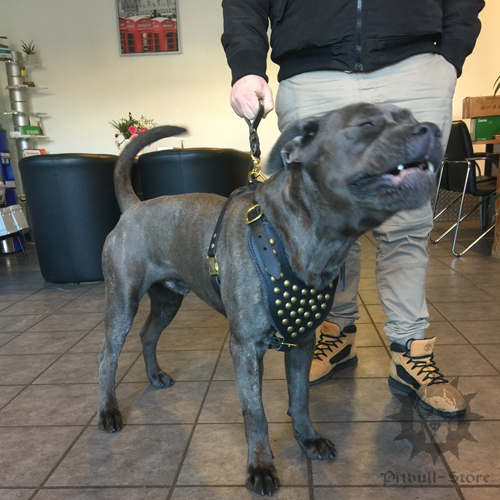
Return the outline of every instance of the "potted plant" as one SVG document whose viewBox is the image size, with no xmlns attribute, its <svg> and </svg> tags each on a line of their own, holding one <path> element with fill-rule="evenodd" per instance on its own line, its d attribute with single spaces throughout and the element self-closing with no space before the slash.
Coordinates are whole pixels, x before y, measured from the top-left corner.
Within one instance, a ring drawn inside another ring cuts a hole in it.
<svg viewBox="0 0 500 500">
<path fill-rule="evenodd" d="M 36 61 L 36 56 L 35 45 L 33 41 L 32 41 L 28 44 L 21 40 L 23 52 L 25 53 L 25 61 L 28 63 L 32 63 Z"/>
<path fill-rule="evenodd" d="M 124 118 L 112 121 L 109 123 L 118 131 L 115 135 L 115 144 L 120 151 L 122 145 L 126 145 L 133 138 L 149 129 L 158 126 L 155 122 L 142 116 L 138 119 L 133 118 L 130 112 L 128 118 Z"/>
</svg>

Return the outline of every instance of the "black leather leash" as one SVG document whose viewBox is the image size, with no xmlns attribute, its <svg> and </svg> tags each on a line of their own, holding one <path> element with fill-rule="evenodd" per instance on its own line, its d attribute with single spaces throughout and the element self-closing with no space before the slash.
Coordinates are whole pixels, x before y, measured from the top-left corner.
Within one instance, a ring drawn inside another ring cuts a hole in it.
<svg viewBox="0 0 500 500">
<path fill-rule="evenodd" d="M 264 110 L 262 104 L 259 104 L 259 109 L 253 122 L 245 118 L 250 130 L 249 136 L 253 169 L 249 172 L 248 186 L 238 188 L 232 192 L 222 209 L 212 236 L 207 254 L 207 260 L 209 269 L 209 273 L 212 285 L 220 297 L 220 286 L 219 269 L 216 256 L 217 244 L 225 213 L 229 205 L 236 196 L 253 191 L 257 188 L 258 184 L 257 178 L 262 177 L 260 166 L 260 160 L 261 154 L 259 138 L 257 132 L 257 128 L 263 116 Z"/>
</svg>

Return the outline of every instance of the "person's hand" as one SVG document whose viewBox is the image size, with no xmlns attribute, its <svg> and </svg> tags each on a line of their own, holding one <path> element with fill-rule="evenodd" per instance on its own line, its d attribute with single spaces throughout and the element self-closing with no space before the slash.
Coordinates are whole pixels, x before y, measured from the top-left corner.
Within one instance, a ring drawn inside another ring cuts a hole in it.
<svg viewBox="0 0 500 500">
<path fill-rule="evenodd" d="M 230 99 L 231 106 L 238 116 L 252 120 L 255 118 L 259 108 L 259 102 L 264 106 L 264 119 L 268 113 L 274 109 L 274 103 L 271 89 L 264 78 L 256 75 L 248 75 L 236 81 L 232 88 Z"/>
</svg>

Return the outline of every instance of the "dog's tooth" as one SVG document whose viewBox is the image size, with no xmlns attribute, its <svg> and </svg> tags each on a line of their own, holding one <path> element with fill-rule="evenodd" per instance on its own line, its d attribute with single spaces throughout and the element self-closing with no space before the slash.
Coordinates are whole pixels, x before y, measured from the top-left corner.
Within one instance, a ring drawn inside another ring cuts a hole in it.
<svg viewBox="0 0 500 500">
<path fill-rule="evenodd" d="M 427 161 L 427 165 L 428 169 L 432 172 L 435 172 L 435 168 L 433 164 L 429 161 Z"/>
<path fill-rule="evenodd" d="M 400 171 L 404 170 L 404 165 L 401 164 L 396 168 Z"/>
</svg>

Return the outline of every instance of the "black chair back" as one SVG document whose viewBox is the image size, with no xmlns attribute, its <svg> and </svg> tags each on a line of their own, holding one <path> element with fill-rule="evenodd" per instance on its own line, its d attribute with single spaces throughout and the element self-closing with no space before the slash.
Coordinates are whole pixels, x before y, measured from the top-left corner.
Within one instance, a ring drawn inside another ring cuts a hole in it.
<svg viewBox="0 0 500 500">
<path fill-rule="evenodd" d="M 465 122 L 461 121 L 453 121 L 448 142 L 445 155 L 445 158 L 450 161 L 461 161 L 474 156 L 474 153 L 470 134 Z"/>
</svg>

